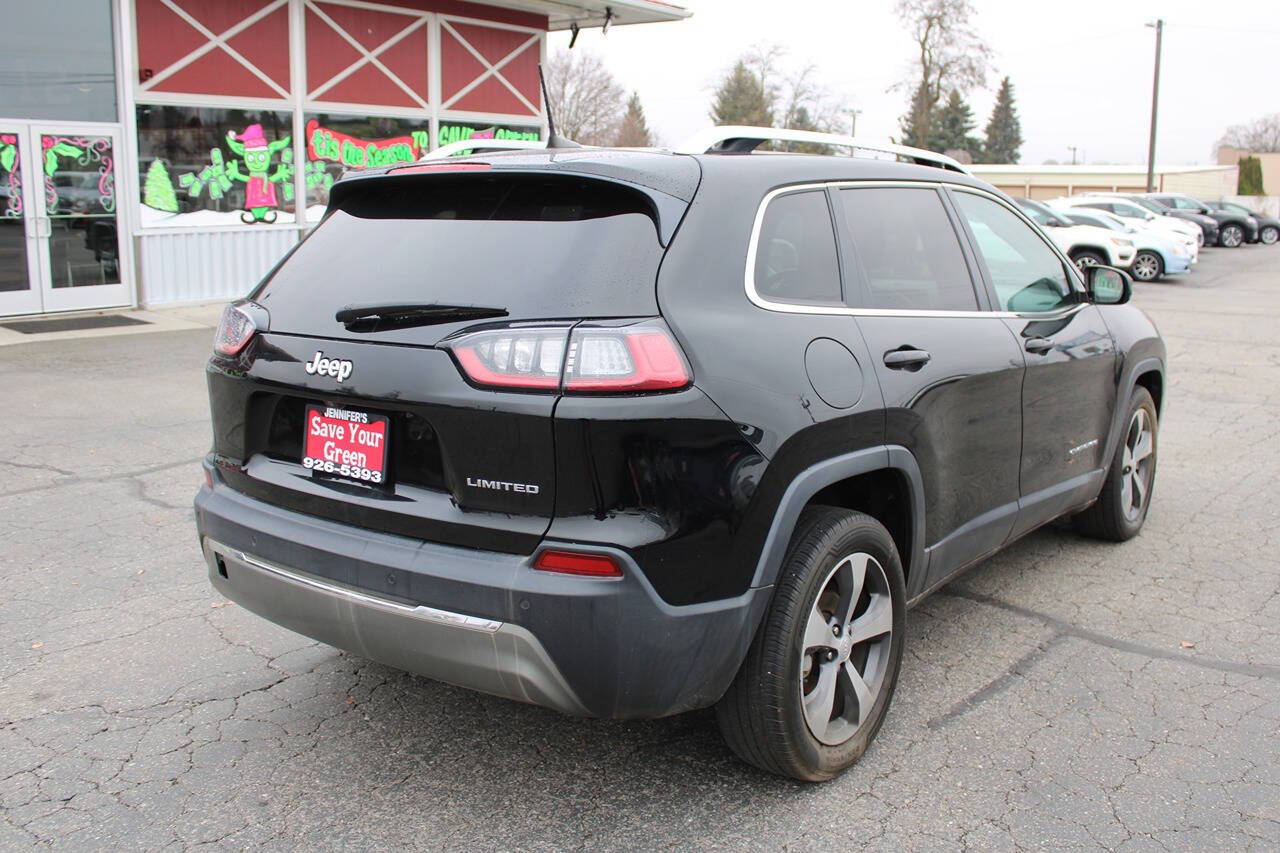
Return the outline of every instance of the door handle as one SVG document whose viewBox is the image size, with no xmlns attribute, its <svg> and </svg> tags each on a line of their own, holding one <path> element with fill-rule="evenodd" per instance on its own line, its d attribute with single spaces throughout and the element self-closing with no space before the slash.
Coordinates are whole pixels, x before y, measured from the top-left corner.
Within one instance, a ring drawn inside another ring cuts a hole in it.
<svg viewBox="0 0 1280 853">
<path fill-rule="evenodd" d="M 1032 337 L 1027 340 L 1024 345 L 1027 352 L 1035 354 L 1043 354 L 1053 349 L 1054 345 L 1053 341 L 1049 339 L 1041 337 Z"/>
<path fill-rule="evenodd" d="M 887 367 L 895 369 L 918 369 L 932 359 L 929 352 L 909 347 L 904 347 L 884 353 L 883 362 Z"/>
</svg>

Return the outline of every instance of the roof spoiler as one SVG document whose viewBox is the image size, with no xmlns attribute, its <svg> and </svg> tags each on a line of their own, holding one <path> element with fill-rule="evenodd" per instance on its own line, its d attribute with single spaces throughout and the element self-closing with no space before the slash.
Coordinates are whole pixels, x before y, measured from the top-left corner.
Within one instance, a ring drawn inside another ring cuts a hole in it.
<svg viewBox="0 0 1280 853">
<path fill-rule="evenodd" d="M 706 129 L 695 134 L 673 149 L 676 153 L 689 154 L 720 153 L 746 153 L 752 151 L 764 142 L 779 141 L 809 143 L 891 155 L 913 163 L 941 168 L 965 174 L 971 174 L 964 166 L 952 158 L 926 150 L 888 143 L 865 142 L 855 137 L 821 132 L 791 129 L 739 126 L 720 126 Z"/>
</svg>

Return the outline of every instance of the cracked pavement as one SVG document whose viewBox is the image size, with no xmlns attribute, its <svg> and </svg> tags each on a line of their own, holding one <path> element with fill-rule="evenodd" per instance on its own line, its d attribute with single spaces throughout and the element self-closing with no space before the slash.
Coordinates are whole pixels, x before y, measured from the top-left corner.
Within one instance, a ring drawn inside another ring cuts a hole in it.
<svg viewBox="0 0 1280 853">
<path fill-rule="evenodd" d="M 1277 481 L 1280 476 L 1280 248 L 1206 250 L 1195 274 L 1139 287 L 1136 299 L 1158 322 L 1169 346 L 1170 365 L 1154 503 L 1143 534 L 1123 546 L 1084 540 L 1061 526 L 1034 533 L 951 584 L 908 614 L 907 659 L 887 722 L 861 764 L 826 786 L 809 786 L 769 777 L 737 762 L 723 745 L 708 711 L 643 724 L 581 720 L 417 678 L 317 645 L 225 602 L 207 584 L 190 510 L 209 436 L 202 368 L 211 340 L 207 330 L 17 345 L 0 350 L 0 401 L 7 416 L 0 488 L 0 849 L 45 843 L 75 848 L 247 847 L 793 848 L 954 849 L 968 848 L 1273 849 L 1280 847 L 1280 574 Z"/>
</svg>

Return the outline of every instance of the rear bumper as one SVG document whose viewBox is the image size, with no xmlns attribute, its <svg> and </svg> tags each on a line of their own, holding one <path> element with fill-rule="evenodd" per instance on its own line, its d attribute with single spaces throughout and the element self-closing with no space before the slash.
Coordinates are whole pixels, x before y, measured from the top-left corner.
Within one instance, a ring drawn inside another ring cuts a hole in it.
<svg viewBox="0 0 1280 853">
<path fill-rule="evenodd" d="M 195 498 L 197 526 L 212 585 L 223 595 L 262 617 L 311 638 L 394 667 L 483 692 L 549 707 L 569 714 L 615 718 L 657 718 L 713 704 L 731 684 L 769 599 L 771 588 L 758 588 L 732 599 L 678 607 L 663 602 L 624 551 L 610 552 L 624 565 L 624 577 L 608 580 L 562 576 L 532 570 L 533 557 L 445 546 L 344 525 L 263 503 L 231 489 L 213 473 L 215 486 L 202 488 Z"/>
</svg>

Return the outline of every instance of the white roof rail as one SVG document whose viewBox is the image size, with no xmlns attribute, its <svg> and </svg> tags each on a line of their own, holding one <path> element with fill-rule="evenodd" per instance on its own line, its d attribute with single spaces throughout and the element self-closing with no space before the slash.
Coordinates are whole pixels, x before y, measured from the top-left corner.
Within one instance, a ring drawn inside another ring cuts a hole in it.
<svg viewBox="0 0 1280 853">
<path fill-rule="evenodd" d="M 461 152 L 468 151 L 476 153 L 511 150 L 534 150 L 543 149 L 547 146 L 545 140 L 531 140 L 480 138 L 471 138 L 446 144 L 430 152 L 420 155 L 419 162 L 450 158 L 457 155 Z"/>
<path fill-rule="evenodd" d="M 851 136 L 803 130 L 740 126 L 717 126 L 700 131 L 673 149 L 676 153 L 693 154 L 724 152 L 750 152 L 766 141 L 798 142 L 832 146 L 892 155 L 915 163 L 947 169 L 969 175 L 968 169 L 952 158 L 926 150 L 888 143 L 867 142 Z"/>
</svg>

